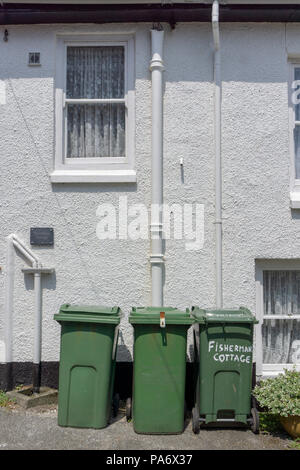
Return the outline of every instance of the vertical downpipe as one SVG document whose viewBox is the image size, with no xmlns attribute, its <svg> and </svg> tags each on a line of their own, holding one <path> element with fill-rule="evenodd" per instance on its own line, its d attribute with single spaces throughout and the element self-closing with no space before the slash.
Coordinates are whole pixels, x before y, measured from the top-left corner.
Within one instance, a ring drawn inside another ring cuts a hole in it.
<svg viewBox="0 0 300 470">
<path fill-rule="evenodd" d="M 32 270 L 30 271 L 34 273 L 35 305 L 35 326 L 34 347 L 33 370 L 33 392 L 39 393 L 41 378 L 41 356 L 42 298 L 42 285 L 41 280 L 42 272 L 52 272 L 52 270 L 43 270 L 41 264 L 36 256 L 12 233 L 7 239 L 6 273 L 5 286 L 5 300 L 4 323 L 5 356 L 4 358 L 5 370 L 4 383 L 3 387 L 5 391 L 12 390 L 13 386 L 13 376 L 12 372 L 13 356 L 13 305 L 15 258 L 15 249 L 19 251 L 23 256 L 32 266 Z"/>
<path fill-rule="evenodd" d="M 214 112 L 215 132 L 215 216 L 216 238 L 216 308 L 222 308 L 223 304 L 222 255 L 222 172 L 221 149 L 221 57 L 220 44 L 219 21 L 219 4 L 218 0 L 214 0 L 212 10 L 212 24 L 214 44 L 214 73 L 215 95 L 215 108 Z"/>
<path fill-rule="evenodd" d="M 5 304 L 4 331 L 5 353 L 5 367 L 4 386 L 3 384 L 4 391 L 12 390 L 13 386 L 12 373 L 13 349 L 12 337 L 13 333 L 13 302 L 14 280 L 14 250 L 13 239 L 10 235 L 7 239 L 7 245 L 6 266 L 7 266 L 5 282 Z"/>
<path fill-rule="evenodd" d="M 42 315 L 42 295 L 41 272 L 35 272 L 34 275 L 35 302 L 35 324 L 34 343 L 33 366 L 33 393 L 39 393 L 40 389 L 41 379 L 41 337 L 42 333 L 41 329 Z"/>
<path fill-rule="evenodd" d="M 163 193 L 163 78 L 162 73 L 164 69 L 162 57 L 163 53 L 164 31 L 156 29 L 151 29 L 152 58 L 150 64 L 151 77 L 152 83 L 152 182 L 152 196 L 151 219 L 150 229 L 151 239 L 151 253 L 150 257 L 151 269 L 152 295 L 152 306 L 163 306 L 163 281 L 164 267 L 163 244 L 163 219 L 162 215 Z"/>
</svg>

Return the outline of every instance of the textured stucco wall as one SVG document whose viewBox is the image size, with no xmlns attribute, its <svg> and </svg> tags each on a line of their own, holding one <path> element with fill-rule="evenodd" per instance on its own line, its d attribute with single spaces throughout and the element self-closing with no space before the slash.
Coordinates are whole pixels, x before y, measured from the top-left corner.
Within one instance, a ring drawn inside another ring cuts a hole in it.
<svg viewBox="0 0 300 470">
<path fill-rule="evenodd" d="M 100 203 L 118 203 L 119 195 L 127 195 L 129 203 L 150 202 L 151 150 L 151 87 L 149 67 L 150 53 L 150 24 L 132 25 L 17 26 L 9 28 L 9 42 L 0 41 L 0 80 L 6 81 L 6 104 L 0 104 L 1 195 L 0 280 L 0 363 L 2 359 L 3 317 L 6 236 L 13 232 L 29 245 L 29 230 L 31 226 L 53 226 L 55 231 L 55 248 L 33 248 L 45 266 L 55 267 L 55 275 L 43 278 L 43 361 L 57 361 L 59 350 L 59 325 L 52 319 L 62 302 L 120 305 L 125 314 L 122 324 L 118 360 L 131 360 L 132 330 L 126 318 L 132 305 L 149 305 L 150 299 L 149 241 L 99 240 L 96 236 L 96 209 Z M 279 24 L 222 24 L 222 76 L 223 80 L 222 127 L 224 250 L 224 305 L 231 307 L 245 305 L 255 311 L 255 258 L 300 258 L 299 220 L 298 213 L 289 209 L 289 183 L 290 161 L 288 117 L 288 79 L 287 50 L 300 54 L 300 31 L 298 27 Z M 93 32 L 136 32 L 136 158 L 137 184 L 51 184 L 48 178 L 53 166 L 54 117 L 55 35 L 60 33 Z M 211 26 L 207 24 L 179 24 L 173 32 L 165 24 L 164 157 L 164 197 L 166 203 L 203 203 L 205 207 L 205 242 L 202 251 L 185 251 L 185 241 L 172 240 L 166 241 L 165 305 L 184 307 L 194 304 L 213 306 L 215 301 L 214 226 L 213 62 Z M 14 313 L 14 361 L 28 361 L 32 360 L 34 295 L 32 278 L 21 273 L 24 262 L 18 255 L 16 262 Z M 42 67 L 27 67 L 27 60 L 29 51 L 40 51 Z M 180 157 L 184 157 L 184 173 L 180 167 Z"/>
</svg>

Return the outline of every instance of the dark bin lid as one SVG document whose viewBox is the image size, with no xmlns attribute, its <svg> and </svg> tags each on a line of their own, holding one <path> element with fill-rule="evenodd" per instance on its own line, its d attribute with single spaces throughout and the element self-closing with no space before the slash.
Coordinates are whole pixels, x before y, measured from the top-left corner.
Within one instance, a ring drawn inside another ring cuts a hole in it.
<svg viewBox="0 0 300 470">
<path fill-rule="evenodd" d="M 195 322 L 204 324 L 207 323 L 251 323 L 255 324 L 259 322 L 252 313 L 247 308 L 243 307 L 235 310 L 233 309 L 211 309 L 209 310 L 201 309 L 197 306 L 193 306 L 192 308 L 191 315 L 195 318 Z"/>
<path fill-rule="evenodd" d="M 119 324 L 121 316 L 121 311 L 119 306 L 110 307 L 97 305 L 81 305 L 63 304 L 60 308 L 59 313 L 54 315 L 54 319 L 59 322 L 75 322 L 98 323 L 102 323 Z"/>
<path fill-rule="evenodd" d="M 130 324 L 160 324 L 160 315 L 163 311 L 165 314 L 165 319 L 166 325 L 170 324 L 185 325 L 191 325 L 195 320 L 191 317 L 189 309 L 184 310 L 180 310 L 176 308 L 168 307 L 133 307 L 130 314 L 129 319 Z"/>
</svg>

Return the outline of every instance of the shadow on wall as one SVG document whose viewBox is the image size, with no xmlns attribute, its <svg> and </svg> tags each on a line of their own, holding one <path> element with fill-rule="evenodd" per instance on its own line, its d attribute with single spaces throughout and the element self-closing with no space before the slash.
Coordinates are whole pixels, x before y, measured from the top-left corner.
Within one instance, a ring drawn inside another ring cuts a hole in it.
<svg viewBox="0 0 300 470">
<path fill-rule="evenodd" d="M 57 289 L 56 288 L 56 274 L 54 271 L 53 273 L 44 275 L 41 276 L 42 289 L 53 290 Z M 26 290 L 34 290 L 34 277 L 32 274 L 28 273 L 24 273 L 24 282 Z"/>
<path fill-rule="evenodd" d="M 193 344 L 190 344 L 188 350 L 187 359 L 187 363 L 188 361 L 193 362 L 194 358 L 194 348 Z"/>
<path fill-rule="evenodd" d="M 125 342 L 122 330 L 120 328 L 119 333 L 119 342 L 117 350 L 117 360 L 120 361 L 120 360 L 124 362 L 131 362 L 132 360 L 132 355 L 130 351 L 126 345 Z"/>
<path fill-rule="evenodd" d="M 291 209 L 291 216 L 292 220 L 300 220 L 300 209 Z"/>
<path fill-rule="evenodd" d="M 284 61 L 286 52 L 285 41 L 293 37 L 293 33 L 285 29 L 285 24 L 247 23 L 243 24 L 221 23 L 222 73 L 224 81 L 235 81 L 264 83 L 282 82 L 283 75 L 286 82 L 286 70 L 281 70 L 278 66 L 278 58 Z M 212 61 L 213 45 L 211 23 L 177 23 L 175 29 L 171 30 L 169 25 L 163 22 L 165 37 L 164 51 L 165 77 L 165 82 L 213 82 Z M 19 31 L 15 28 L 9 27 L 9 40 L 1 45 L 1 55 L 6 66 L 3 68 L 2 79 L 33 79 L 54 78 L 56 61 L 55 52 L 56 46 L 55 35 L 61 33 L 61 28 L 51 25 L 29 25 Z M 152 24 L 136 24 L 138 47 L 136 53 L 136 75 L 138 80 L 150 80 L 149 62 L 151 57 L 150 32 Z M 77 25 L 76 30 L 81 33 L 110 33 L 119 29 L 117 25 L 87 25 Z M 32 48 L 28 43 L 28 33 L 31 41 L 36 41 L 36 47 L 41 54 L 42 62 L 40 67 L 28 67 L 28 55 Z M 17 69 L 15 59 L 16 55 L 21 66 Z"/>
<path fill-rule="evenodd" d="M 132 356 L 129 350 L 125 344 L 120 344 L 122 345 L 118 345 L 118 347 L 117 356 L 118 360 L 122 360 L 124 362 L 131 362 L 132 360 Z"/>
<path fill-rule="evenodd" d="M 52 189 L 54 193 L 76 193 L 94 193 L 98 194 L 115 193 L 131 193 L 137 191 L 137 183 L 110 183 L 112 184 L 106 183 L 102 185 L 98 183 L 78 183 L 66 184 L 52 183 Z"/>
</svg>

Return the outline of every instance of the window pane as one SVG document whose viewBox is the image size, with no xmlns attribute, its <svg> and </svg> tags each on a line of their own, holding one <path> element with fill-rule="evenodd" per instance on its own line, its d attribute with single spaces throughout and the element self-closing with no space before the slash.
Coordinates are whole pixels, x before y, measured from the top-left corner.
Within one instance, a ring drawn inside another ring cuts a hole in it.
<svg viewBox="0 0 300 470">
<path fill-rule="evenodd" d="M 122 102 L 121 104 L 81 105 L 67 105 L 67 130 L 68 134 L 67 145 L 67 157 L 72 158 L 125 157 L 125 106 Z"/>
<path fill-rule="evenodd" d="M 268 364 L 300 364 L 300 321 L 296 320 L 265 320 L 262 327 L 263 347 L 263 363 Z"/>
<path fill-rule="evenodd" d="M 99 99 L 120 98 L 124 97 L 124 46 L 91 46 L 87 47 L 67 47 L 67 87 L 66 94 L 67 98 L 80 99 Z"/>
<path fill-rule="evenodd" d="M 296 121 L 300 121 L 300 104 L 295 104 L 295 119 Z M 294 80 L 299 80 L 300 82 L 300 68 L 296 67 L 298 68 L 293 69 L 295 70 L 294 76 Z M 299 98 L 299 85 L 295 90 L 297 98 Z"/>
<path fill-rule="evenodd" d="M 264 315 L 286 315 L 291 314 L 295 315 L 300 314 L 300 271 L 264 271 L 263 286 L 264 284 Z"/>
<path fill-rule="evenodd" d="M 300 363 L 300 271 L 295 270 L 293 271 L 290 270 L 286 271 L 264 271 L 263 277 L 264 303 L 264 322 L 262 327 L 263 349 L 263 363 L 271 364 L 294 363 Z M 289 319 L 269 319 L 265 319 L 269 315 L 299 315 L 299 320 Z"/>
<path fill-rule="evenodd" d="M 298 124 L 294 129 L 294 135 L 295 155 L 295 167 L 296 179 L 300 179 L 300 127 Z"/>
</svg>

